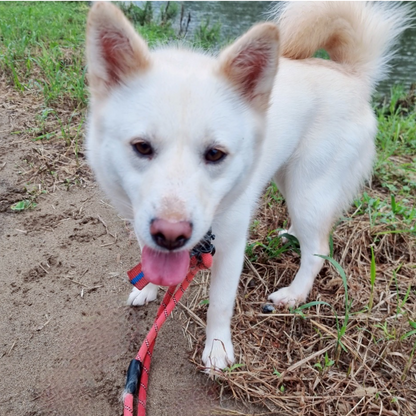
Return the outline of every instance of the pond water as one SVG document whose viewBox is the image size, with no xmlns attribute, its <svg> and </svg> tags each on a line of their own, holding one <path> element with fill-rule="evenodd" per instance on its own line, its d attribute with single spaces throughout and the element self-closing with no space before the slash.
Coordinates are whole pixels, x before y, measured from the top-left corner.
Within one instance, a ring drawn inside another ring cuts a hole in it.
<svg viewBox="0 0 416 416">
<path fill-rule="evenodd" d="M 259 21 L 266 20 L 268 11 L 272 3 L 268 1 L 187 1 L 178 3 L 184 4 L 185 15 L 190 13 L 191 19 L 189 24 L 188 33 L 192 34 L 200 25 L 205 23 L 208 18 L 211 25 L 219 22 L 221 25 L 221 37 L 224 41 L 235 38 L 245 32 L 250 26 Z M 383 93 L 388 93 L 394 84 L 402 84 L 407 87 L 416 82 L 416 16 L 414 20 L 414 29 L 408 29 L 400 39 L 398 51 L 393 63 L 389 78 L 381 83 L 378 88 L 378 92 Z M 165 7 L 166 2 L 160 1 L 151 2 L 156 16 L 161 7 Z M 416 15 L 416 2 L 411 2 L 414 13 Z M 134 3 L 142 7 L 145 2 L 141 2 L 135 1 Z M 179 16 L 175 25 L 179 30 Z"/>
</svg>

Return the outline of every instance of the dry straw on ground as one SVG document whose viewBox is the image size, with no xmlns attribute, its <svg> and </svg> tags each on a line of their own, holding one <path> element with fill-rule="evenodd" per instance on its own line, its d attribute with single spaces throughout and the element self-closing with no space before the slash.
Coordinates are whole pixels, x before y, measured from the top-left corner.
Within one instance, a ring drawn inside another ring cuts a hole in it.
<svg viewBox="0 0 416 416">
<path fill-rule="evenodd" d="M 257 250 L 258 262 L 246 261 L 238 294 L 232 326 L 233 339 L 236 350 L 236 365 L 228 371 L 216 374 L 219 392 L 230 392 L 235 398 L 244 402 L 260 404 L 269 410 L 263 414 L 282 415 L 414 415 L 416 411 L 416 370 L 413 364 L 414 336 L 405 337 L 413 329 L 408 323 L 416 319 L 415 301 L 416 271 L 416 237 L 408 233 L 398 234 L 390 233 L 391 228 L 383 225 L 371 227 L 368 215 L 356 215 L 352 210 L 333 231 L 334 257 L 344 269 L 347 277 L 350 314 L 346 317 L 345 289 L 339 273 L 331 265 L 326 264 L 317 279 L 309 299 L 327 302 L 333 308 L 320 304 L 295 313 L 285 310 L 278 310 L 271 314 L 262 313 L 262 307 L 271 292 L 290 283 L 299 266 L 300 256 L 294 251 L 284 253 L 278 258 L 269 258 L 261 248 Z M 184 309 L 187 318 L 186 333 L 193 350 L 191 360 L 199 367 L 203 347 L 206 307 L 208 275 L 204 275 L 188 299 Z M 284 204 L 274 202 L 265 197 L 257 216 L 257 226 L 251 234 L 251 241 L 267 242 L 269 231 L 284 226 L 283 221 L 288 218 Z M 376 269 L 376 280 L 373 290 L 370 282 L 371 248 L 373 246 Z M 341 338 L 343 349 L 338 342 L 337 319 L 341 328 L 347 319 L 345 334 Z M 366 189 L 370 194 L 376 194 L 377 190 Z"/>
</svg>

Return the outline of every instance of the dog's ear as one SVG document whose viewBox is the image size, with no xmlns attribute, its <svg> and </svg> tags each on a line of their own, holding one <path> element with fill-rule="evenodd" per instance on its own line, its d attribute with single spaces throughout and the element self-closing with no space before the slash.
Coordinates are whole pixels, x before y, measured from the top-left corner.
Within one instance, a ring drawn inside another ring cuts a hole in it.
<svg viewBox="0 0 416 416">
<path fill-rule="evenodd" d="M 136 32 L 122 12 L 115 6 L 110 3 L 98 2 L 91 9 L 88 16 L 87 29 L 86 49 L 88 69 L 88 78 L 91 90 L 93 96 L 104 97 L 111 87 L 122 83 L 133 75 L 146 70 L 150 64 L 150 55 L 146 43 Z"/>
<path fill-rule="evenodd" d="M 219 69 L 221 74 L 226 77 L 251 104 L 260 111 L 267 109 L 274 78 L 276 74 L 279 54 L 279 32 L 277 27 L 271 23 L 263 23 L 255 26 L 240 38 L 220 53 L 219 59 Z"/>
</svg>

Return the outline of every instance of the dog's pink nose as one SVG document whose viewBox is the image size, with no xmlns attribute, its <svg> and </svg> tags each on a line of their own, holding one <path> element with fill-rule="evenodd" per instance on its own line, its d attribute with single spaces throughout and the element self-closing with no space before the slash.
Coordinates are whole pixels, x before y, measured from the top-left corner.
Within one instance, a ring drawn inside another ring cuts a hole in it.
<svg viewBox="0 0 416 416">
<path fill-rule="evenodd" d="M 156 219 L 152 221 L 150 228 L 150 232 L 154 241 L 157 245 L 166 249 L 171 250 L 177 249 L 183 247 L 190 238 L 192 234 L 192 223 L 185 221 L 176 222 L 172 222 L 162 219 Z"/>
</svg>

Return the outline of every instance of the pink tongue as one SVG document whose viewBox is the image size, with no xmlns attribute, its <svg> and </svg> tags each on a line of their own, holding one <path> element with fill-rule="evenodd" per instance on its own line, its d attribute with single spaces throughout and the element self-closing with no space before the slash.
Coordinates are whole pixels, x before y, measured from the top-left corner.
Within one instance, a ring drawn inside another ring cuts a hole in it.
<svg viewBox="0 0 416 416">
<path fill-rule="evenodd" d="M 170 286 L 179 284 L 184 280 L 188 272 L 190 261 L 190 256 L 189 252 L 185 250 L 177 252 L 160 252 L 145 246 L 142 251 L 142 269 L 146 279 L 152 283 L 163 286 Z"/>
</svg>

